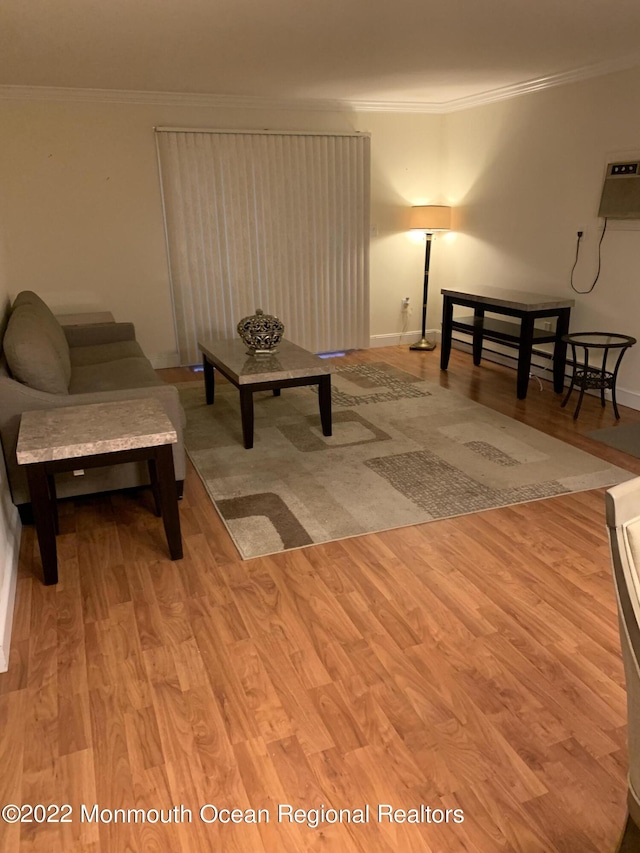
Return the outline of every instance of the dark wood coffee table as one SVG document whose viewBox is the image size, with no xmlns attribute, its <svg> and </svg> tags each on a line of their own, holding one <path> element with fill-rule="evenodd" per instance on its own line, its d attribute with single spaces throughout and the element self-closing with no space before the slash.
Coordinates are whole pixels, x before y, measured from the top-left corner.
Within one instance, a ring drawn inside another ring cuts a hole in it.
<svg viewBox="0 0 640 853">
<path fill-rule="evenodd" d="M 244 445 L 246 449 L 252 448 L 254 427 L 253 392 L 263 390 L 273 390 L 274 395 L 279 396 L 282 388 L 317 384 L 322 431 L 325 436 L 332 436 L 331 395 L 331 365 L 326 361 L 285 339 L 280 342 L 275 353 L 255 356 L 249 354 L 244 343 L 239 338 L 219 341 L 200 341 L 198 346 L 202 353 L 205 385 L 206 402 L 210 405 L 214 403 L 214 378 L 216 369 L 239 390 Z"/>
</svg>

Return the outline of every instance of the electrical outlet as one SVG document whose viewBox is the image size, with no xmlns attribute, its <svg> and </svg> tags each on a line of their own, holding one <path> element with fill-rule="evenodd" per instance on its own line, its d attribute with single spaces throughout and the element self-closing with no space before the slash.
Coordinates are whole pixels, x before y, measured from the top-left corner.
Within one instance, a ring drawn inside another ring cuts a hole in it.
<svg viewBox="0 0 640 853">
<path fill-rule="evenodd" d="M 549 321 L 545 321 L 543 324 L 543 328 L 547 331 L 551 331 L 552 327 L 552 323 Z"/>
<path fill-rule="evenodd" d="M 624 163 L 612 164 L 610 172 L 611 175 L 638 175 L 638 168 L 640 164 L 637 161 L 632 163 Z"/>
</svg>

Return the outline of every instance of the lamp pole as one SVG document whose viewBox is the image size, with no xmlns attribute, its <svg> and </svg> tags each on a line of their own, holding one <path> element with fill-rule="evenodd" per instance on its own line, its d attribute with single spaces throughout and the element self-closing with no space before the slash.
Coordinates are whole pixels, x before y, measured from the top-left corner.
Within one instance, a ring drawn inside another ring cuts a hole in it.
<svg viewBox="0 0 640 853">
<path fill-rule="evenodd" d="M 430 259 L 431 249 L 432 233 L 427 231 L 425 234 L 426 243 L 423 294 L 422 319 L 421 339 L 410 346 L 410 350 L 416 350 L 431 351 L 436 348 L 435 342 L 431 342 L 426 339 L 426 321 L 428 294 Z"/>
<path fill-rule="evenodd" d="M 423 351 L 433 351 L 436 347 L 435 342 L 431 342 L 426 339 L 426 323 L 431 247 L 434 231 L 445 231 L 451 229 L 451 208 L 443 205 L 418 205 L 411 208 L 410 222 L 409 226 L 411 230 L 421 230 L 425 235 L 426 242 L 424 272 L 421 339 L 410 346 L 410 350 Z"/>
</svg>

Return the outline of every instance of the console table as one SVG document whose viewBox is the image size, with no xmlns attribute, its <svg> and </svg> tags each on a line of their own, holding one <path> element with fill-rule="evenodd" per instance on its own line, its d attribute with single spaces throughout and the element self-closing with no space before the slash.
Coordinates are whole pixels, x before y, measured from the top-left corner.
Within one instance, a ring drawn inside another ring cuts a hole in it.
<svg viewBox="0 0 640 853">
<path fill-rule="evenodd" d="M 158 516 L 162 516 L 171 559 L 176 560 L 183 556 L 177 493 L 171 445 L 177 441 L 177 434 L 161 403 L 153 398 L 135 399 L 40 410 L 27 411 L 22 413 L 16 453 L 18 464 L 25 465 L 46 585 L 58 583 L 56 537 L 58 522 L 54 477 L 56 473 L 128 462 L 147 461 Z"/>
<path fill-rule="evenodd" d="M 518 348 L 517 399 L 526 399 L 531 363 L 532 350 L 535 343 L 553 343 L 553 369 L 554 391 L 559 393 L 563 392 L 567 345 L 563 338 L 568 333 L 571 307 L 575 304 L 574 299 L 559 299 L 554 296 L 508 289 L 486 288 L 479 292 L 462 291 L 443 289 L 443 310 L 441 356 L 441 369 L 447 370 L 450 355 L 453 329 L 472 335 L 473 363 L 478 366 L 481 362 L 483 339 Z M 541 318 L 555 318 L 555 329 L 548 330 L 535 327 L 534 322 Z M 457 305 L 473 309 L 473 317 L 453 317 L 453 308 Z M 502 320 L 485 316 L 485 312 L 507 316 L 520 322 Z"/>
</svg>

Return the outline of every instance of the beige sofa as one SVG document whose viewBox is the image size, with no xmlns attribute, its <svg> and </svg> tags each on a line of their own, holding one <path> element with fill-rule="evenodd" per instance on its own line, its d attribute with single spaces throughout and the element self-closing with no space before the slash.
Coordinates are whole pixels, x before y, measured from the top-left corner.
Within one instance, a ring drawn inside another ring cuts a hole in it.
<svg viewBox="0 0 640 853">
<path fill-rule="evenodd" d="M 135 339 L 135 332 L 132 323 L 104 323 L 62 327 L 48 307 L 35 293 L 24 291 L 17 296 L 12 306 L 2 339 L 0 355 L 0 437 L 13 501 L 18 507 L 24 521 L 30 521 L 30 503 L 25 473 L 16 460 L 16 447 L 21 415 L 23 411 L 154 396 L 161 401 L 178 434 L 178 443 L 173 446 L 175 471 L 180 495 L 185 474 L 185 454 L 182 436 L 184 416 L 176 388 L 161 381 Z M 139 486 L 149 483 L 147 467 L 144 463 L 130 463 L 86 470 L 83 475 L 66 474 L 55 477 L 58 497 L 75 496 Z"/>
</svg>

